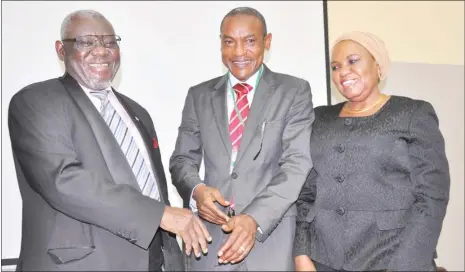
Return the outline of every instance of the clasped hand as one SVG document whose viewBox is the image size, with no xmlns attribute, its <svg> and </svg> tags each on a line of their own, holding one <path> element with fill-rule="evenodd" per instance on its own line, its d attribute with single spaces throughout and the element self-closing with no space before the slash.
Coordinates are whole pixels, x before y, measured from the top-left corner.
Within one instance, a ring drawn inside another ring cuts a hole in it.
<svg viewBox="0 0 465 272">
<path fill-rule="evenodd" d="M 195 188 L 193 196 L 197 203 L 198 214 L 203 219 L 215 224 L 222 225 L 223 232 L 230 233 L 228 238 L 218 253 L 219 263 L 237 263 L 245 258 L 253 247 L 255 242 L 257 227 L 256 221 L 250 216 L 246 214 L 241 214 L 230 218 L 216 206 L 215 202 L 225 207 L 229 206 L 230 204 L 217 189 L 201 184 Z"/>
<path fill-rule="evenodd" d="M 194 190 L 193 197 L 196 202 L 199 216 L 205 220 L 215 224 L 221 225 L 226 224 L 229 219 L 229 217 L 216 206 L 215 202 L 216 202 L 225 207 L 229 206 L 230 204 L 222 195 L 219 190 L 212 187 L 207 186 L 203 184 L 199 184 Z"/>
<path fill-rule="evenodd" d="M 207 243 L 212 241 L 211 235 L 210 235 L 203 222 L 191 211 L 186 209 L 167 206 L 163 215 L 160 225 L 164 230 L 168 231 L 180 236 L 184 242 L 185 246 L 185 251 L 188 256 L 193 249 L 196 257 L 200 257 L 201 254 L 200 249 L 205 254 L 208 252 Z"/>
<path fill-rule="evenodd" d="M 224 244 L 220 249 L 218 253 L 219 263 L 223 263 L 225 264 L 229 262 L 232 264 L 237 263 L 243 260 L 248 254 L 253 247 L 255 243 L 256 234 L 257 228 L 257 224 L 255 220 L 250 216 L 246 214 L 241 214 L 231 218 L 226 224 L 222 225 L 222 230 L 230 234 L 228 238 Z"/>
</svg>

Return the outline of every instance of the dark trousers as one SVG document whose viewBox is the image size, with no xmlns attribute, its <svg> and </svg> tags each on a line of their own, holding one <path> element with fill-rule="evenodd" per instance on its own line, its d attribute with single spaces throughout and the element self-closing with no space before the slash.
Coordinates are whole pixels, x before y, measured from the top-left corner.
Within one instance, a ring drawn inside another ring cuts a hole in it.
<svg viewBox="0 0 465 272">
<path fill-rule="evenodd" d="M 157 231 L 153 240 L 150 246 L 149 253 L 149 271 L 162 271 L 162 267 L 164 259 L 162 247 L 163 246 L 161 232 Z"/>
</svg>

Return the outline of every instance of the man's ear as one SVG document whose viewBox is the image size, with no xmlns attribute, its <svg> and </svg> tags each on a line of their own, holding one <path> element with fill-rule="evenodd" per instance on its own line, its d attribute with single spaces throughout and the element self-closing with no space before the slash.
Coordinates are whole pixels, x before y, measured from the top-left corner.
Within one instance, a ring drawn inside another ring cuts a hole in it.
<svg viewBox="0 0 465 272">
<path fill-rule="evenodd" d="M 221 50 L 223 45 L 222 40 L 222 36 L 220 33 L 219 37 L 220 41 L 220 52 Z"/>
<path fill-rule="evenodd" d="M 64 43 L 63 45 L 62 41 L 58 40 L 55 43 L 55 47 L 58 58 L 62 61 L 64 61 L 65 56 L 65 52 Z"/>
<path fill-rule="evenodd" d="M 265 36 L 264 40 L 265 44 L 263 45 L 265 45 L 265 49 L 268 50 L 270 49 L 271 45 L 272 38 L 272 34 L 270 33 L 269 33 Z"/>
</svg>

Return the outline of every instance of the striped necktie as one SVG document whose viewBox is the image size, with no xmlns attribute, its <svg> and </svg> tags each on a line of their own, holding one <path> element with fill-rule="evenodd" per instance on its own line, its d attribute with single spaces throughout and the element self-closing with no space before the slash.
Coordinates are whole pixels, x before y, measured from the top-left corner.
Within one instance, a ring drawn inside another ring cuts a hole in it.
<svg viewBox="0 0 465 272">
<path fill-rule="evenodd" d="M 250 109 L 247 97 L 247 94 L 251 91 L 253 87 L 245 83 L 237 83 L 233 88 L 236 94 L 236 104 L 235 108 L 232 112 L 230 117 L 229 126 L 230 137 L 233 151 L 238 151 L 241 141 L 242 136 L 246 122 Z M 238 117 L 237 111 L 241 114 Z"/>
<path fill-rule="evenodd" d="M 100 109 L 100 113 L 103 118 L 109 127 L 115 138 L 115 139 L 121 148 L 133 172 L 139 186 L 143 194 L 157 200 L 160 200 L 159 190 L 155 179 L 145 161 L 134 139 L 123 120 L 113 107 L 108 99 L 108 91 L 105 90 L 101 91 L 91 91 L 90 93 L 102 101 Z"/>
</svg>

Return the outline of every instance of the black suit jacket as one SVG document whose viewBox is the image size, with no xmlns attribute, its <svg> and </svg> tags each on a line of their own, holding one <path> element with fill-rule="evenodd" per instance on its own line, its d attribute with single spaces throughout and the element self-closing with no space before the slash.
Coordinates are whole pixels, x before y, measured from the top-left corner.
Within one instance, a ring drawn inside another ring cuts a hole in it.
<svg viewBox="0 0 465 272">
<path fill-rule="evenodd" d="M 314 167 L 305 184 L 297 202 L 298 215 L 295 245 L 295 255 L 308 255 L 315 261 L 335 269 L 362 271 L 373 270 L 427 271 L 435 269 L 433 258 L 449 198 L 450 177 L 443 138 L 439 130 L 438 119 L 432 106 L 427 102 L 393 95 L 388 102 L 373 116 L 353 118 L 342 118 L 338 116 L 343 104 L 316 108 L 311 143 L 311 151 Z"/>
<path fill-rule="evenodd" d="M 149 271 L 149 261 L 162 258 L 162 239 L 166 270 L 183 270 L 182 256 L 175 238 L 159 228 L 165 206 L 169 205 L 165 177 L 158 147 L 152 144 L 156 139 L 156 133 L 151 119 L 147 111 L 134 101 L 116 92 L 119 100 L 133 119 L 145 142 L 154 166 L 153 170 L 161 192 L 162 203 L 142 195 L 134 175 L 113 135 L 97 110 L 76 81 L 66 73 L 63 77 L 29 85 L 14 95 L 10 103 L 8 120 L 17 176 L 23 203 L 22 242 L 18 270 L 107 270 Z"/>
</svg>

